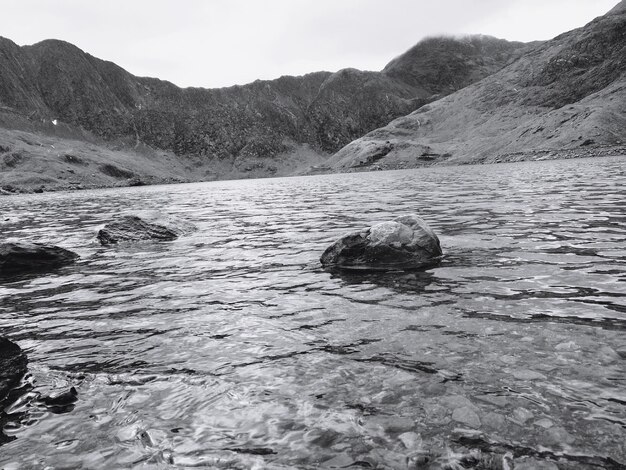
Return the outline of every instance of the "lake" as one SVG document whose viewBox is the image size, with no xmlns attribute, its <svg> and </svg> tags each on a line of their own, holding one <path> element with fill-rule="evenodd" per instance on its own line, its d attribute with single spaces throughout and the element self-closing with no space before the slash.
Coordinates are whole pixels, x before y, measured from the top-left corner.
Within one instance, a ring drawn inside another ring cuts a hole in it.
<svg viewBox="0 0 626 470">
<path fill-rule="evenodd" d="M 30 359 L 22 397 L 6 410 L 14 416 L 3 432 L 16 439 L 0 447 L 0 469 L 147 468 L 504 468 L 513 460 L 518 468 L 567 469 L 626 468 L 626 158 L 617 157 L 254 180 L 11 196 L 0 198 L 0 228 L 3 237 L 55 243 L 81 254 L 78 264 L 43 276 L 13 279 L 0 284 L 0 333 L 20 345 Z M 321 268 L 318 257 L 340 235 L 408 213 L 417 213 L 439 234 L 445 257 L 440 264 L 425 271 L 381 273 L 328 273 Z M 94 240 L 98 228 L 119 213 L 152 210 L 187 218 L 200 230 L 172 242 L 103 247 Z M 75 408 L 55 413 L 36 398 L 63 392 L 73 385 L 79 393 Z M 452 467 L 454 459 L 465 461 L 464 467 Z"/>
</svg>

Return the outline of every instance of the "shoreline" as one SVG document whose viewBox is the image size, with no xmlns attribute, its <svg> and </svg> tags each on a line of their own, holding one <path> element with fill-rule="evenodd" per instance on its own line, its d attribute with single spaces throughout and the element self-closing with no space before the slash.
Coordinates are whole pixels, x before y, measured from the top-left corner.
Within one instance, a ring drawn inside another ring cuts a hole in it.
<svg viewBox="0 0 626 470">
<path fill-rule="evenodd" d="M 117 181 L 113 184 L 93 184 L 70 181 L 65 184 L 48 187 L 26 187 L 18 185 L 5 185 L 0 187 L 0 196 L 70 191 L 81 191 L 101 189 L 127 188 L 132 187 L 224 181 L 233 181 L 249 179 L 267 179 L 281 177 L 311 176 L 333 174 L 343 174 L 380 171 L 392 171 L 445 166 L 458 166 L 526 162 L 535 162 L 584 158 L 621 157 L 626 157 L 626 144 L 589 147 L 584 148 L 535 150 L 481 157 L 470 161 L 447 161 L 447 159 L 420 160 L 419 164 L 404 162 L 391 164 L 379 163 L 351 168 L 341 171 L 334 171 L 328 166 L 311 167 L 306 173 L 279 175 L 257 175 L 253 178 L 195 179 L 185 180 L 179 177 L 158 178 L 153 176 L 138 179 L 132 178 L 126 181 Z"/>
<path fill-rule="evenodd" d="M 332 171 L 332 168 L 320 166 L 308 174 L 313 175 L 343 173 L 352 173 L 378 171 L 389 171 L 407 169 L 413 169 L 429 167 L 475 165 L 539 161 L 562 160 L 581 158 L 618 157 L 626 155 L 626 145 L 622 144 L 615 145 L 604 145 L 592 147 L 584 147 L 560 149 L 538 149 L 525 152 L 517 152 L 480 157 L 470 160 L 450 160 L 446 157 L 432 157 L 426 160 L 422 159 L 413 162 L 405 161 L 390 163 L 373 162 L 367 165 L 361 165 L 347 168 L 342 171 Z"/>
</svg>

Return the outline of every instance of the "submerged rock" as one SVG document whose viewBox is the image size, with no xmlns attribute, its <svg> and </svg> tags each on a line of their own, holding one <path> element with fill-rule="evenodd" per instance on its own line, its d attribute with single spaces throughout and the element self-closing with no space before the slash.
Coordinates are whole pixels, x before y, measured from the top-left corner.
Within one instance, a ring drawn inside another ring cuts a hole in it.
<svg viewBox="0 0 626 470">
<path fill-rule="evenodd" d="M 443 255 L 438 237 L 423 220 L 412 213 L 392 221 L 380 223 L 362 231 L 349 234 L 344 236 L 324 251 L 320 261 L 324 267 L 335 267 L 349 269 L 385 270 L 390 269 L 409 269 L 423 267 L 434 263 Z"/>
<path fill-rule="evenodd" d="M 44 271 L 53 269 L 73 263 L 79 256 L 73 252 L 53 245 L 49 245 L 27 242 L 9 242 L 0 244 L 0 275 L 12 274 L 24 272 Z"/>
<path fill-rule="evenodd" d="M 142 215 L 141 217 L 134 215 L 126 215 L 115 221 L 107 224 L 98 232 L 97 237 L 102 245 L 114 244 L 124 242 L 132 242 L 152 240 L 155 241 L 168 241 L 176 239 L 180 236 L 195 230 L 195 226 L 187 221 L 156 215 Z"/>
<path fill-rule="evenodd" d="M 42 398 L 41 401 L 48 406 L 64 406 L 75 403 L 77 400 L 78 393 L 76 389 L 72 386 L 68 391 L 52 396 L 47 396 Z"/>
<path fill-rule="evenodd" d="M 478 429 L 480 427 L 481 423 L 480 419 L 476 412 L 472 409 L 468 407 L 461 407 L 454 410 L 452 414 L 452 419 L 457 422 L 464 424 L 472 428 Z"/>
<path fill-rule="evenodd" d="M 38 401 L 46 406 L 47 409 L 53 413 L 60 414 L 69 412 L 73 410 L 78 399 L 78 393 L 75 387 L 72 386 L 69 390 L 52 396 L 47 396 L 41 397 Z"/>
</svg>

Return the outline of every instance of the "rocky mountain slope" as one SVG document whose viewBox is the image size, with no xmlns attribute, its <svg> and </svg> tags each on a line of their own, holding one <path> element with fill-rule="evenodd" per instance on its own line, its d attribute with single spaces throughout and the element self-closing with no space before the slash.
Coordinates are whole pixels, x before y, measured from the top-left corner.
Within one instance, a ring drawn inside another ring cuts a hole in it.
<svg viewBox="0 0 626 470">
<path fill-rule="evenodd" d="M 299 167 L 318 163 L 354 139 L 416 109 L 425 104 L 493 73 L 515 60 L 525 50 L 525 45 L 483 36 L 457 39 L 437 38 L 425 40 L 394 60 L 381 73 L 345 69 L 336 73 L 320 72 L 220 89 L 182 88 L 161 80 L 134 76 L 113 63 L 98 59 L 63 41 L 49 40 L 30 46 L 21 47 L 0 37 L 0 185 L 36 187 L 83 186 L 107 186 L 135 181 L 199 180 L 289 174 Z M 67 163 L 65 154 L 83 160 L 84 166 Z M 108 163 L 118 170 L 101 172 Z"/>
<path fill-rule="evenodd" d="M 514 63 L 483 79 L 373 131 L 342 148 L 326 164 L 328 171 L 346 171 L 366 169 L 413 167 L 432 163 L 467 163 L 516 159 L 531 154 L 539 158 L 548 158 L 552 155 L 585 152 L 590 148 L 604 147 L 623 153 L 626 146 L 626 0 L 622 2 L 607 14 L 592 21 L 584 27 L 563 34 L 549 41 L 535 45 Z M 393 68 L 393 61 L 386 69 Z"/>
</svg>

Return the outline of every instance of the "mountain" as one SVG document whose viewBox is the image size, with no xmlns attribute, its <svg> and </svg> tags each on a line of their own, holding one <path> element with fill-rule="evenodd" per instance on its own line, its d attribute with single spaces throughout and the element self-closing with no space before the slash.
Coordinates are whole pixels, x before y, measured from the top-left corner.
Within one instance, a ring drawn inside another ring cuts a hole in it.
<svg viewBox="0 0 626 470">
<path fill-rule="evenodd" d="M 622 2 L 605 15 L 595 19 L 584 27 L 562 34 L 551 40 L 531 46 L 519 59 L 485 78 L 375 130 L 345 146 L 326 163 L 327 171 L 412 167 L 435 163 L 469 163 L 513 160 L 531 155 L 538 158 L 581 153 L 594 154 L 588 149 L 608 148 L 607 152 L 626 152 L 626 1 Z M 405 65 L 398 73 L 411 73 L 415 77 L 421 76 Z M 418 60 L 411 63 L 420 68 Z M 386 70 L 395 66 L 393 61 Z"/>
<path fill-rule="evenodd" d="M 219 89 L 182 88 L 155 78 L 136 77 L 113 63 L 96 58 L 67 42 L 48 40 L 29 46 L 19 46 L 7 39 L 0 37 L 0 184 L 31 187 L 104 186 L 134 182 L 182 181 L 289 174 L 299 167 L 319 163 L 351 141 L 430 102 L 491 74 L 517 59 L 525 49 L 526 45 L 483 36 L 463 38 L 433 38 L 425 40 L 394 60 L 379 73 L 345 69 L 335 73 L 318 72 L 299 77 L 288 77 Z M 69 163 L 67 158 L 82 161 L 81 165 Z"/>
</svg>

